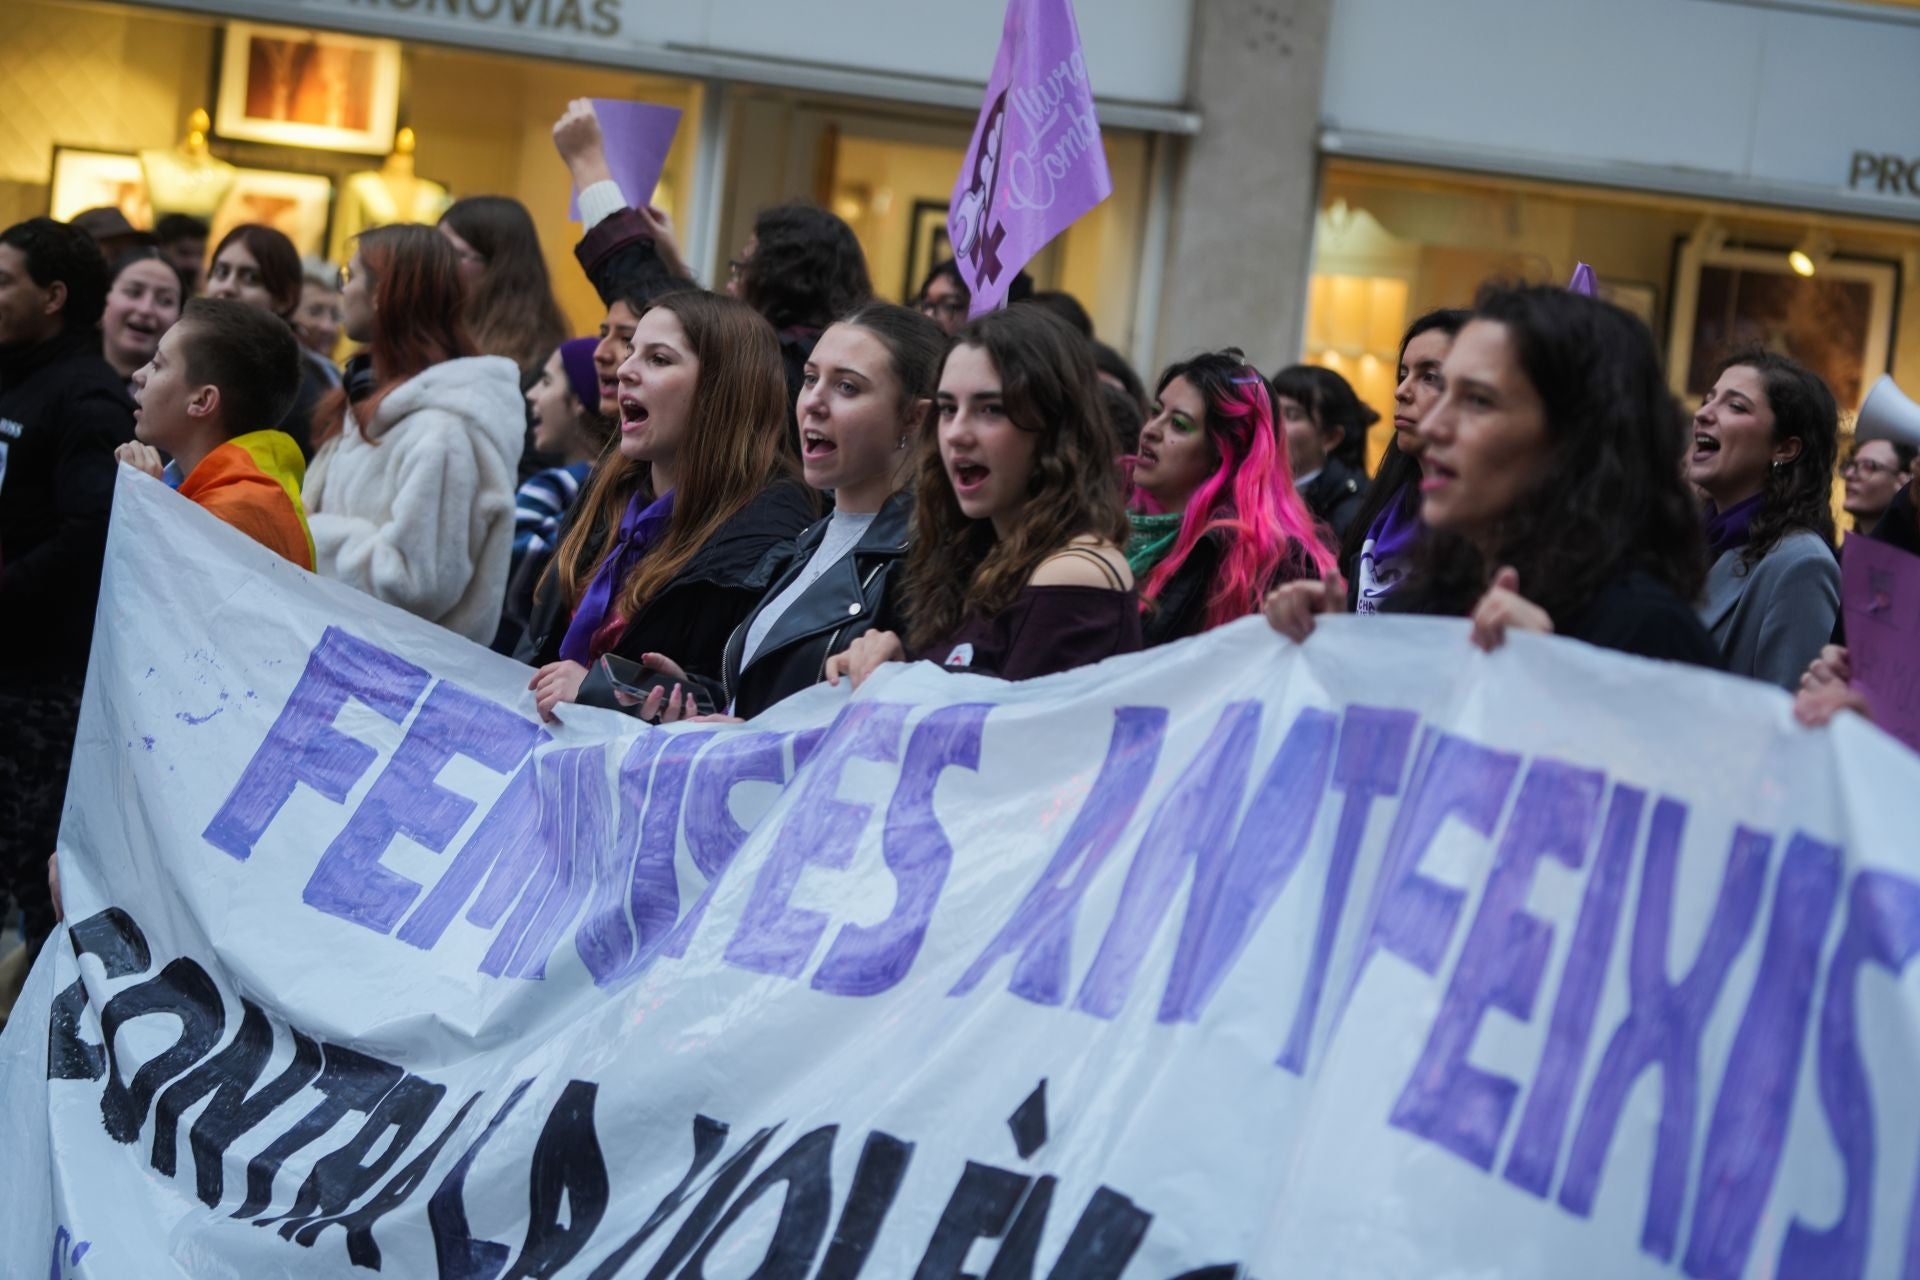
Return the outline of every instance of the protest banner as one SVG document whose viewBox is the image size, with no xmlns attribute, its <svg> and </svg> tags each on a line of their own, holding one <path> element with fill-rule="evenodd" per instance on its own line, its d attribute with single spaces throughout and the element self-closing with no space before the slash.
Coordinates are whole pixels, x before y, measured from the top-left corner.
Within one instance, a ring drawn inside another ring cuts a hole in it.
<svg viewBox="0 0 1920 1280">
<path fill-rule="evenodd" d="M 1253 619 L 1183 644 L 1020 685 L 919 665 L 887 668 L 856 695 L 818 687 L 747 725 L 655 728 L 594 708 L 536 723 L 520 666 L 288 564 L 154 483 L 123 469 L 60 853 L 67 912 L 0 1043 L 0 1273 L 9 1276 L 930 1277 L 1879 1276 L 1910 1274 L 1920 1122 L 1913 957 L 1920 952 L 1920 759 L 1856 716 L 1802 730 L 1778 689 L 1525 635 L 1482 655 L 1456 620 L 1332 618 L 1296 647 Z"/>
<path fill-rule="evenodd" d="M 949 236 L 958 268 L 971 291 L 971 316 L 1001 307 L 1014 277 L 1047 243 L 1111 194 L 1112 188 L 1087 68 L 1070 0 L 1009 0 L 1001 41 L 969 148 L 950 199 Z"/>
</svg>

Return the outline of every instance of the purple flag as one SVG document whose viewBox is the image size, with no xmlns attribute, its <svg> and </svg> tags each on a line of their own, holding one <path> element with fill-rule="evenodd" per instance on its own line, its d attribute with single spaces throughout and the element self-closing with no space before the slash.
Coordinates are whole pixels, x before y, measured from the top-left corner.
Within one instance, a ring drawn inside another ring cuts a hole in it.
<svg viewBox="0 0 1920 1280">
<path fill-rule="evenodd" d="M 1567 287 L 1568 291 L 1581 296 L 1598 297 L 1598 283 L 1594 272 L 1588 264 L 1582 262 L 1578 264 Z"/>
<path fill-rule="evenodd" d="M 1856 534 L 1846 539 L 1843 560 L 1842 602 L 1855 688 L 1865 695 L 1875 721 L 1889 733 L 1920 752 L 1920 670 L 1911 659 L 1920 643 L 1920 558 L 1892 546 Z"/>
<path fill-rule="evenodd" d="M 645 207 L 650 201 L 663 169 L 682 113 L 680 109 L 628 100 L 592 99 L 601 127 L 607 163 L 620 190 L 630 207 Z M 580 221 L 577 191 L 570 205 L 570 219 Z"/>
<path fill-rule="evenodd" d="M 1111 194 L 1112 188 L 1078 32 L 1069 0 L 1009 0 L 999 49 L 976 128 L 950 202 L 949 233 L 959 270 L 972 292 L 972 317 L 1002 305 L 1012 277 L 1054 237 Z"/>
</svg>

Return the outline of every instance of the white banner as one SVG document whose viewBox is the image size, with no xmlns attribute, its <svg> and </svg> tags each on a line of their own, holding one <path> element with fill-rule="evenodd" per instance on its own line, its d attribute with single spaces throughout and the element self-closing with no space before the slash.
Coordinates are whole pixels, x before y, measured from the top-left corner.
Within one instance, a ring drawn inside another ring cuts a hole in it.
<svg viewBox="0 0 1920 1280">
<path fill-rule="evenodd" d="M 747 726 L 658 729 L 587 708 L 540 727 L 519 666 L 286 564 L 155 484 L 123 471 L 60 851 L 69 927 L 50 941 L 0 1045 L 0 1274 L 11 1277 L 229 1276 L 935 1278 L 1882 1276 L 1914 1275 L 1920 1007 L 1907 963 L 1920 949 L 1920 760 L 1856 718 L 1819 733 L 1797 729 L 1778 690 L 1527 636 L 1484 656 L 1452 620 L 1335 619 L 1299 648 L 1252 620 L 1189 643 L 1018 686 L 921 665 L 888 670 L 851 699 L 821 687 Z"/>
</svg>

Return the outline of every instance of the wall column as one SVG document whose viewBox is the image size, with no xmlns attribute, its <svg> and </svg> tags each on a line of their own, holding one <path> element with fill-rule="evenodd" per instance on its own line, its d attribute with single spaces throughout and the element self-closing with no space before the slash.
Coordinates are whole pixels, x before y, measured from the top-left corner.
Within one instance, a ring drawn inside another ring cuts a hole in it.
<svg viewBox="0 0 1920 1280">
<path fill-rule="evenodd" d="M 1160 364 L 1199 349 L 1239 345 L 1262 372 L 1269 374 L 1299 359 L 1317 194 L 1317 146 L 1324 65 L 1332 0 L 1196 0 L 1188 100 L 1204 117 L 1200 134 L 1181 143 L 1156 345 Z"/>
</svg>

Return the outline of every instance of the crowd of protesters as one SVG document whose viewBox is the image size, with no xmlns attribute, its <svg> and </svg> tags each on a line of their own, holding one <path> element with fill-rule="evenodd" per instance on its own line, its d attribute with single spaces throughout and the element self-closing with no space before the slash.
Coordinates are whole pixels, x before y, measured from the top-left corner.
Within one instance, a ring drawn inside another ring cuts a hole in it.
<svg viewBox="0 0 1920 1280">
<path fill-rule="evenodd" d="M 1487 649 L 1515 630 L 1549 632 L 1630 654 L 1715 668 L 1795 690 L 1806 722 L 1863 710 L 1840 639 L 1834 489 L 1841 431 L 1834 396 L 1813 372 L 1772 351 L 1731 352 L 1690 421 L 1673 397 L 1647 327 L 1608 303 L 1551 286 L 1498 285 L 1412 322 L 1401 348 L 1390 441 L 1369 475 L 1368 428 L 1380 418 L 1336 372 L 1296 365 L 1265 376 L 1237 349 L 1188 353 L 1147 383 L 1095 335 L 1084 307 L 1019 275 L 1003 308 L 969 320 L 970 294 L 955 263 L 936 264 L 909 308 L 874 300 L 860 243 L 832 213 L 798 204 L 764 210 L 716 293 L 694 281 L 663 212 L 628 206 L 608 171 L 592 106 L 581 100 L 554 127 L 586 229 L 575 254 L 606 308 L 596 335 L 570 334 L 526 209 L 500 196 L 459 200 L 436 228 L 392 225 L 361 234 L 345 267 L 307 260 L 269 226 L 236 226 L 204 260 L 206 228 L 175 218 L 155 236 L 38 217 L 0 232 L 0 614 L 0 904 L 13 900 L 31 943 L 53 924 L 44 867 L 58 831 L 119 460 L 153 476 L 286 558 L 528 663 L 533 710 L 550 720 L 567 701 L 617 708 L 650 721 L 750 718 L 816 682 L 859 684 L 884 663 L 916 658 L 1014 680 L 1060 672 L 1262 613 L 1281 636 L 1303 642 L 1325 612 L 1456 614 Z M 1839 469 L 1853 532 L 1920 552 L 1912 447 L 1868 440 Z"/>
</svg>

